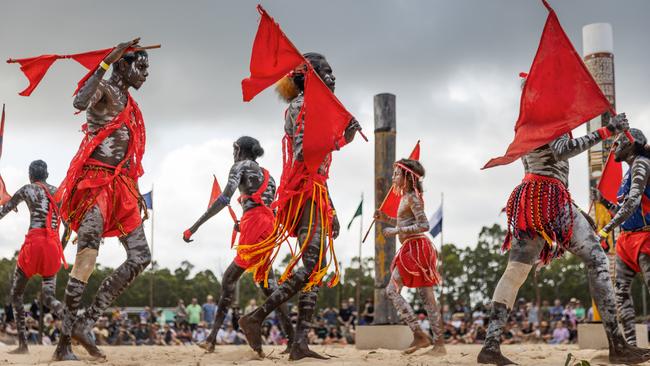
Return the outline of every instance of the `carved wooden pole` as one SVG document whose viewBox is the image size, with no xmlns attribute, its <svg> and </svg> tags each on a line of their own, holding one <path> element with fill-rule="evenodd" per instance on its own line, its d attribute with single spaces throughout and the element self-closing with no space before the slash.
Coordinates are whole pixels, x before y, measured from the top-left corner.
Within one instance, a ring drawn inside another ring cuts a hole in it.
<svg viewBox="0 0 650 366">
<path fill-rule="evenodd" d="M 375 208 L 379 208 L 391 186 L 391 181 L 393 165 L 396 159 L 396 96 L 388 93 L 374 95 L 375 145 Z M 382 233 L 385 224 L 377 222 L 375 226 L 375 278 L 374 305 L 375 313 L 374 324 L 393 324 L 399 322 L 396 313 L 390 301 L 386 296 L 385 289 L 390 279 L 390 266 L 395 254 L 395 237 L 385 238 Z"/>
</svg>

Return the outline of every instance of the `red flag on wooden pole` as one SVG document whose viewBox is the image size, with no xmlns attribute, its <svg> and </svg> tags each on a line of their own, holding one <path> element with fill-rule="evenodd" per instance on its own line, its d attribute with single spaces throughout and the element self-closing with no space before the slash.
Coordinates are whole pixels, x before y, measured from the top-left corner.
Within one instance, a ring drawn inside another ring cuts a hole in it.
<svg viewBox="0 0 650 366">
<path fill-rule="evenodd" d="M 504 156 L 491 159 L 482 169 L 510 163 L 536 148 L 544 145 L 591 119 L 609 110 L 613 111 L 609 102 L 596 83 L 563 30 L 553 9 L 543 0 L 549 12 L 539 45 L 521 96 L 519 117 L 515 126 L 515 137 Z"/>
<path fill-rule="evenodd" d="M 621 162 L 616 162 L 614 158 L 614 149 L 611 149 L 608 157 L 599 182 L 597 187 L 600 192 L 601 196 L 610 202 L 615 203 L 617 202 L 618 191 L 621 184 L 623 175 L 622 172 L 622 166 Z"/>
<path fill-rule="evenodd" d="M 60 59 L 73 59 L 90 71 L 79 81 L 77 91 L 99 66 L 101 62 L 114 48 L 104 49 L 69 55 L 59 55 L 55 54 L 19 59 L 8 59 L 6 63 L 16 63 L 20 64 L 20 68 L 29 81 L 29 86 L 18 94 L 22 96 L 30 96 L 31 94 L 39 84 L 53 63 Z"/>
<path fill-rule="evenodd" d="M 392 187 L 391 188 L 379 209 L 387 215 L 393 218 L 396 218 L 399 205 L 401 199 L 401 195 Z M 420 142 L 419 139 L 408 158 L 414 160 L 419 160 L 420 156 Z"/>
<path fill-rule="evenodd" d="M 283 32 L 280 27 L 261 5 L 256 6 L 261 16 L 261 17 L 253 45 L 250 64 L 250 76 L 242 80 L 243 101 L 251 101 L 256 95 L 282 78 L 291 71 L 302 63 L 306 62 L 304 58 Z"/>
</svg>

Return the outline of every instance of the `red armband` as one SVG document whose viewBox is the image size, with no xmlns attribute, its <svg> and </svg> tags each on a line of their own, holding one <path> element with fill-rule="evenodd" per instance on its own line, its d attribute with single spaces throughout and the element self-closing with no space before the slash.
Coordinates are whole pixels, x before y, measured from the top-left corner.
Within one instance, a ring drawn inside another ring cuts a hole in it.
<svg viewBox="0 0 650 366">
<path fill-rule="evenodd" d="M 604 140 L 612 136 L 613 133 L 606 127 L 602 127 L 597 130 L 597 131 L 602 140 Z"/>
</svg>

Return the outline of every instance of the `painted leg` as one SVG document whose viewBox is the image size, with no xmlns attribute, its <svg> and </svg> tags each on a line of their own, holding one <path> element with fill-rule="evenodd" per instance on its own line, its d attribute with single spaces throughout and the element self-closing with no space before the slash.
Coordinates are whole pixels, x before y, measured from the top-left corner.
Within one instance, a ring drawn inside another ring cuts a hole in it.
<svg viewBox="0 0 650 366">
<path fill-rule="evenodd" d="M 435 297 L 434 288 L 432 287 L 423 287 L 418 289 L 419 294 L 424 304 L 433 334 L 433 340 L 434 348 L 428 353 L 434 355 L 443 355 L 447 353 L 444 345 L 444 338 L 441 315 L 441 310 Z"/>
<path fill-rule="evenodd" d="M 213 327 L 205 342 L 198 345 L 209 353 L 214 352 L 217 334 L 222 325 L 226 315 L 231 305 L 238 281 L 241 276 L 246 270 L 238 266 L 235 262 L 231 262 L 224 274 L 222 280 L 222 292 L 218 302 Z"/>
<path fill-rule="evenodd" d="M 276 309 L 276 313 L 278 317 L 279 323 L 282 330 L 288 338 L 287 347 L 281 354 L 289 354 L 292 346 L 295 340 L 295 335 L 294 328 L 291 322 L 289 315 L 289 310 L 287 304 L 283 303 Z M 268 283 L 268 287 L 265 288 L 261 282 L 259 285 L 263 293 L 266 297 L 270 296 L 275 290 L 278 286 L 272 271 L 269 274 Z"/>
<path fill-rule="evenodd" d="M 151 256 L 142 225 L 124 237 L 119 238 L 126 251 L 127 259 L 112 273 L 102 281 L 93 302 L 84 314 L 83 318 L 76 322 L 73 328 L 73 337 L 78 340 L 92 356 L 105 358 L 104 354 L 96 345 L 94 339 L 91 335 L 92 328 L 97 320 L 104 312 L 128 287 L 137 276 L 150 264 Z"/>
<path fill-rule="evenodd" d="M 53 314 L 60 318 L 62 317 L 63 313 L 63 303 L 57 300 L 55 296 L 56 284 L 56 274 L 55 276 L 43 278 L 42 283 L 43 301 L 45 306 L 49 308 Z"/>
<path fill-rule="evenodd" d="M 386 288 L 386 295 L 392 303 L 396 310 L 401 320 L 407 324 L 413 333 L 413 341 L 409 347 L 403 353 L 408 354 L 415 352 L 416 350 L 430 346 L 433 342 L 432 338 L 421 329 L 412 308 L 406 300 L 401 295 L 401 291 L 403 287 L 403 283 L 399 273 L 398 269 L 394 269 L 391 275 L 388 286 Z"/>
<path fill-rule="evenodd" d="M 77 252 L 74 264 L 66 288 L 64 298 L 62 333 L 53 356 L 53 360 L 57 361 L 70 360 L 77 360 L 77 357 L 72 353 L 71 342 L 73 328 L 79 319 L 77 314 L 80 307 L 83 294 L 88 280 L 94 269 L 103 230 L 103 219 L 97 206 L 93 206 L 84 217 L 77 232 L 78 236 Z"/>
<path fill-rule="evenodd" d="M 631 292 L 631 285 L 636 273 L 630 268 L 618 256 L 616 259 L 616 284 L 615 282 L 616 299 L 619 315 L 619 319 L 623 326 L 625 340 L 632 345 L 637 345 L 636 335 L 634 322 L 635 318 L 635 314 L 632 295 Z"/>
<path fill-rule="evenodd" d="M 292 276 L 282 283 L 266 300 L 262 305 L 252 312 L 243 316 L 238 323 L 245 334 L 251 348 L 263 357 L 261 334 L 261 325 L 265 318 L 274 310 L 300 291 L 308 281 L 311 274 L 318 261 L 320 250 L 321 230 L 319 225 L 315 224 L 313 228 L 313 237 L 307 246 L 303 255 L 303 266 L 294 272 Z M 301 246 L 306 239 L 309 223 L 309 216 L 310 210 L 306 209 L 302 216 L 299 231 L 298 241 Z M 310 207 L 310 201 L 306 202 L 305 207 Z M 296 351 L 295 357 L 299 357 Z"/>
<path fill-rule="evenodd" d="M 27 331 L 25 323 L 23 296 L 26 285 L 29 279 L 17 265 L 16 266 L 13 279 L 11 294 L 11 300 L 13 308 L 14 318 L 16 322 L 16 326 L 17 330 L 19 343 L 18 348 L 9 352 L 11 354 L 24 354 L 28 353 L 27 338 L 26 334 Z"/>
<path fill-rule="evenodd" d="M 508 315 L 513 306 L 519 289 L 524 282 L 533 264 L 539 257 L 541 250 L 545 244 L 544 240 L 538 237 L 533 239 L 518 239 L 513 242 L 510 252 L 508 264 L 497 285 L 492 300 L 486 339 L 482 348 L 477 358 L 477 362 L 483 364 L 507 365 L 516 364 L 501 353 L 500 346 L 502 334 L 507 321 Z"/>
<path fill-rule="evenodd" d="M 616 298 L 609 271 L 609 261 L 588 221 L 583 217 L 579 209 L 574 208 L 574 227 L 569 250 L 580 258 L 586 266 L 590 290 L 600 314 L 609 341 L 609 360 L 613 363 L 622 363 L 633 364 L 640 363 L 650 360 L 650 351 L 630 345 L 626 342 L 619 328 L 616 313 Z"/>
</svg>

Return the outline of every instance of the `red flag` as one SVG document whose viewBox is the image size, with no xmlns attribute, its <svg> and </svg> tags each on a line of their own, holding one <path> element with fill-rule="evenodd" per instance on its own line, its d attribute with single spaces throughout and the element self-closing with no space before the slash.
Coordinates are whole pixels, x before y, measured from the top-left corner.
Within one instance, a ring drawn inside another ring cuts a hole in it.
<svg viewBox="0 0 650 366">
<path fill-rule="evenodd" d="M 212 206 L 212 205 L 218 198 L 221 193 L 222 192 L 216 176 L 213 176 L 214 180 L 212 189 L 209 201 L 208 208 Z"/>
<path fill-rule="evenodd" d="M 222 192 L 216 176 L 212 176 L 214 177 L 213 185 L 209 202 L 208 207 L 208 208 L 212 206 L 212 205 L 218 198 L 221 194 Z M 236 214 L 230 205 L 228 205 L 229 212 L 234 222 L 238 221 Z"/>
<path fill-rule="evenodd" d="M 510 163 L 534 149 L 544 145 L 591 119 L 611 109 L 610 104 L 594 80 L 563 30 L 554 11 L 546 1 L 542 0 L 549 13 L 538 48 L 521 96 L 519 117 L 515 126 L 515 137 L 504 156 L 491 159 L 482 169 Z"/>
<path fill-rule="evenodd" d="M 19 59 L 9 59 L 6 63 L 18 63 L 22 66 L 20 68 L 29 81 L 28 87 L 18 94 L 22 96 L 29 96 L 39 84 L 51 66 L 56 60 L 63 59 L 73 59 L 91 71 L 79 81 L 77 91 L 99 66 L 101 62 L 114 48 L 110 48 L 82 53 L 69 55 L 59 55 L 55 54 Z"/>
<path fill-rule="evenodd" d="M 0 205 L 4 205 L 5 204 L 11 199 L 11 195 L 7 192 L 6 187 L 4 181 L 0 175 Z"/>
<path fill-rule="evenodd" d="M 257 8 L 261 15 L 257 33 L 253 45 L 250 66 L 250 77 L 242 80 L 242 89 L 244 101 L 249 101 L 262 91 L 279 80 L 299 65 L 305 62 L 304 58 L 282 31 L 277 23 L 268 14 L 262 6 L 258 4 Z"/>
<path fill-rule="evenodd" d="M 396 218 L 401 198 L 401 196 L 392 186 L 380 207 L 379 210 L 383 212 L 390 217 Z M 419 139 L 408 158 L 414 160 L 419 160 L 420 156 L 420 142 Z"/>
<path fill-rule="evenodd" d="M 623 175 L 622 172 L 622 166 L 621 162 L 616 162 L 614 158 L 614 149 L 611 149 L 609 155 L 601 176 L 598 186 L 601 196 L 610 202 L 615 203 L 617 202 L 618 191 L 621 184 Z"/>
<path fill-rule="evenodd" d="M 303 152 L 305 164 L 310 171 L 317 172 L 326 156 L 337 148 L 336 143 L 340 149 L 345 143 L 342 137 L 346 128 L 353 117 L 320 78 L 311 66 L 305 76 L 305 88 L 303 110 L 305 118 Z"/>
</svg>

